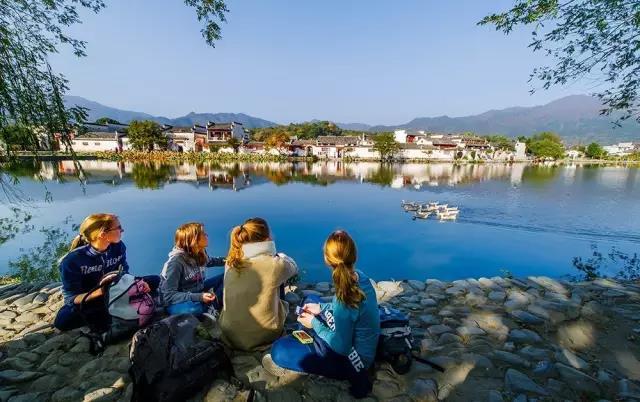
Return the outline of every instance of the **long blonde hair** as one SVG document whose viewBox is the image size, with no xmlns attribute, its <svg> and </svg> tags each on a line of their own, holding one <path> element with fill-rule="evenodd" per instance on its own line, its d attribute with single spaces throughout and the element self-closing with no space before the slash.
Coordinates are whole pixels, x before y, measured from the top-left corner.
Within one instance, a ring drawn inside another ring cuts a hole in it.
<svg viewBox="0 0 640 402">
<path fill-rule="evenodd" d="M 70 245 L 69 251 L 84 245 L 89 244 L 94 241 L 103 233 L 111 229 L 112 225 L 117 219 L 117 215 L 106 213 L 96 213 L 88 216 L 84 219 L 79 228 L 79 233 L 72 241 Z"/>
<path fill-rule="evenodd" d="M 340 230 L 332 232 L 324 243 L 324 260 L 332 269 L 332 279 L 336 289 L 336 299 L 350 307 L 357 307 L 360 302 L 365 298 L 365 294 L 359 287 L 358 282 L 355 276 L 355 269 L 354 265 L 357 259 L 357 250 L 354 242 L 347 232 Z"/>
<path fill-rule="evenodd" d="M 229 267 L 238 269 L 241 268 L 244 257 L 242 246 L 247 243 L 254 243 L 268 240 L 270 237 L 270 230 L 266 221 L 261 218 L 249 218 L 241 225 L 233 228 L 230 237 L 230 246 L 226 262 Z"/>
<path fill-rule="evenodd" d="M 199 247 L 199 241 L 200 237 L 205 235 L 204 225 L 202 223 L 194 222 L 190 222 L 182 225 L 176 230 L 174 240 L 174 246 L 182 250 L 194 259 L 199 266 L 204 266 L 208 260 L 208 256 L 205 249 Z"/>
</svg>

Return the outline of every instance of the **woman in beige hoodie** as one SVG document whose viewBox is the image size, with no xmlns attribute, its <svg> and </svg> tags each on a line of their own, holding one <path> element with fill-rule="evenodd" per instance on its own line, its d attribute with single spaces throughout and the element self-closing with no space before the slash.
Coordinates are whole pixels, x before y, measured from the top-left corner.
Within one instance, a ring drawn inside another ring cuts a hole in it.
<svg viewBox="0 0 640 402">
<path fill-rule="evenodd" d="M 271 343 L 282 335 L 289 305 L 280 298 L 280 288 L 289 279 L 297 274 L 298 270 L 294 260 L 282 253 L 277 253 L 267 222 L 260 218 L 251 218 L 231 231 L 230 247 L 226 262 L 223 297 L 223 308 L 220 319 L 223 341 L 232 348 L 245 351 L 258 349 Z"/>
</svg>

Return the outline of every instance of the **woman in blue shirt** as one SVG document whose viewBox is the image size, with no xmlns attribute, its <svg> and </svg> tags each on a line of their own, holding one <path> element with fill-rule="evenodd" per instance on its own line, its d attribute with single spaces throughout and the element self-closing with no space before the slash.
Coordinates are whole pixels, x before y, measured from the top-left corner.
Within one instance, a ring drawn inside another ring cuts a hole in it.
<svg viewBox="0 0 640 402">
<path fill-rule="evenodd" d="M 126 258 L 126 247 L 121 240 L 123 229 L 117 216 L 112 214 L 101 213 L 90 215 L 84 219 L 79 229 L 79 233 L 71 243 L 70 250 L 60 261 L 59 265 L 62 282 L 62 290 L 64 298 L 64 305 L 58 312 L 53 325 L 58 329 L 64 331 L 88 325 L 93 332 L 104 332 L 108 330 L 111 321 L 106 305 L 102 288 L 92 291 L 99 285 L 106 285 L 116 277 L 104 275 L 110 272 L 120 270 L 127 273 L 129 268 Z M 160 280 L 159 276 L 146 276 L 144 279 L 146 291 L 151 292 L 157 289 Z"/>
<path fill-rule="evenodd" d="M 277 340 L 273 345 L 270 355 L 266 355 L 263 360 L 263 367 L 279 377 L 284 374 L 286 369 L 305 373 L 316 374 L 335 379 L 350 381 L 352 395 L 358 398 L 365 397 L 371 390 L 372 384 L 368 376 L 368 370 L 374 361 L 380 331 L 378 306 L 375 292 L 369 278 L 361 271 L 355 269 L 357 254 L 355 243 L 345 231 L 335 231 L 327 239 L 324 246 L 324 258 L 326 263 L 332 270 L 332 278 L 336 293 L 331 303 L 316 303 L 320 298 L 306 298 L 303 311 L 298 320 L 313 338 L 313 344 L 303 344 L 291 335 Z"/>
</svg>

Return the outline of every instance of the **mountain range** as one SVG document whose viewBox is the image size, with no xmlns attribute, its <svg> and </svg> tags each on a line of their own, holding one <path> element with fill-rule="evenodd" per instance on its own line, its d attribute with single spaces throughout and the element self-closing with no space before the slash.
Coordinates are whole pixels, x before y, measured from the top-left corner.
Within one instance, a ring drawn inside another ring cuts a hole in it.
<svg viewBox="0 0 640 402">
<path fill-rule="evenodd" d="M 498 110 L 491 110 L 481 114 L 462 117 L 453 117 L 445 116 L 416 118 L 405 124 L 384 126 L 380 125 L 374 126 L 362 123 L 335 123 L 342 128 L 351 130 L 377 132 L 403 129 L 450 133 L 469 131 L 482 135 L 491 134 L 501 134 L 513 137 L 521 135 L 529 136 L 539 131 L 553 131 L 559 133 L 569 144 L 595 142 L 606 144 L 622 141 L 640 141 L 640 124 L 632 119 L 622 122 L 621 126 L 614 125 L 617 116 L 600 116 L 602 105 L 598 99 L 587 95 L 571 95 L 540 106 L 528 107 L 514 107 Z M 277 123 L 240 113 L 190 113 L 182 117 L 172 118 L 151 115 L 146 113 L 122 110 L 110 107 L 76 96 L 65 96 L 66 105 L 77 105 L 89 108 L 89 122 L 101 117 L 108 117 L 124 123 L 139 119 L 150 119 L 162 124 L 170 124 L 176 126 L 189 126 L 197 123 L 238 121 L 248 128 L 274 127 Z"/>
</svg>

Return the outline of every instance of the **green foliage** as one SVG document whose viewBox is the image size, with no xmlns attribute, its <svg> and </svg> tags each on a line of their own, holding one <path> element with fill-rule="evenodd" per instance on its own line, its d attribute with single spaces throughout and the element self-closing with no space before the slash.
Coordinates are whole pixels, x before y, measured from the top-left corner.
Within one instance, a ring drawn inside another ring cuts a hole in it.
<svg viewBox="0 0 640 402">
<path fill-rule="evenodd" d="M 280 126 L 256 129 L 252 133 L 252 138 L 257 141 L 264 141 L 272 135 L 279 135 L 283 134 L 289 137 L 296 137 L 299 139 L 314 139 L 320 136 L 337 136 L 344 135 L 346 132 L 333 123 L 328 121 L 319 121 L 315 122 L 309 122 L 294 124 L 290 124 L 287 126 Z"/>
<path fill-rule="evenodd" d="M 43 244 L 25 252 L 17 259 L 9 262 L 9 268 L 10 276 L 24 282 L 43 281 L 60 281 L 60 275 L 58 265 L 58 260 L 68 252 L 70 237 L 69 233 L 63 229 L 52 227 L 44 227 L 40 231 L 45 237 Z"/>
<path fill-rule="evenodd" d="M 155 145 L 162 149 L 166 148 L 168 140 L 163 134 L 161 126 L 156 122 L 149 120 L 144 120 L 142 121 L 131 121 L 127 131 L 130 144 L 132 148 L 139 151 L 143 150 L 152 151 Z"/>
<path fill-rule="evenodd" d="M 606 151 L 598 144 L 594 142 L 594 143 L 589 144 L 585 151 L 585 155 L 589 158 L 596 159 L 600 159 L 606 156 Z"/>
<path fill-rule="evenodd" d="M 565 153 L 565 149 L 560 136 L 558 134 L 551 132 L 542 132 L 535 135 L 526 141 L 528 151 L 534 156 L 538 158 L 545 158 L 562 159 Z"/>
<path fill-rule="evenodd" d="M 101 124 L 103 125 L 110 124 L 123 124 L 118 121 L 117 120 L 106 117 L 103 117 L 98 119 L 94 122 L 97 124 Z"/>
<path fill-rule="evenodd" d="M 234 153 L 238 153 L 239 148 L 242 143 L 241 142 L 241 141 L 234 137 L 230 137 L 226 142 L 226 144 L 234 150 Z"/>
<path fill-rule="evenodd" d="M 391 166 L 384 164 L 380 164 L 379 168 L 373 173 L 369 176 L 365 178 L 366 181 L 377 184 L 383 187 L 390 186 L 393 180 L 395 175 L 393 170 Z"/>
<path fill-rule="evenodd" d="M 14 207 L 10 209 L 11 212 L 11 216 L 0 218 L 0 246 L 10 240 L 15 238 L 16 235 L 22 233 L 27 233 L 33 230 L 34 226 L 30 224 L 33 215 L 19 208 Z"/>
<path fill-rule="evenodd" d="M 508 150 L 513 151 L 515 150 L 514 141 L 510 138 L 503 135 L 488 135 L 483 137 L 495 148 L 501 150 Z"/>
<path fill-rule="evenodd" d="M 269 149 L 273 148 L 278 149 L 283 147 L 290 142 L 290 138 L 286 131 L 282 130 L 283 131 L 275 131 L 268 136 L 264 141 L 265 149 Z"/>
<path fill-rule="evenodd" d="M 603 89 L 597 94 L 604 104 L 603 113 L 609 114 L 615 111 L 623 111 L 622 120 L 634 116 L 640 122 L 640 102 L 639 98 L 640 82 L 640 52 L 638 52 L 638 38 L 640 34 L 640 3 L 636 1 L 573 0 L 561 2 L 557 0 L 517 0 L 512 8 L 505 12 L 488 15 L 479 24 L 494 25 L 496 29 L 508 34 L 519 26 L 533 26 L 532 38 L 529 46 L 535 51 L 540 51 L 553 58 L 555 64 L 534 69 L 531 75 L 542 82 L 542 86 L 545 90 L 554 85 L 564 85 L 588 76 L 590 83 L 599 83 Z"/>
<path fill-rule="evenodd" d="M 393 133 L 381 133 L 373 136 L 373 149 L 379 152 L 382 160 L 384 160 L 392 157 L 400 150 L 400 146 L 395 140 Z"/>
</svg>

